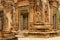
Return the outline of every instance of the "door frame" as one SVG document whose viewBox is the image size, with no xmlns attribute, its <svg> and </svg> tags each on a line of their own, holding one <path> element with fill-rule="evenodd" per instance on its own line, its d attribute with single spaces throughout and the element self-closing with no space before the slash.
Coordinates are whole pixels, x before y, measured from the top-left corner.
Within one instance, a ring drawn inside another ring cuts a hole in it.
<svg viewBox="0 0 60 40">
<path fill-rule="evenodd" d="M 20 22 L 21 14 L 21 10 L 27 10 L 28 16 L 28 30 L 29 28 L 29 21 L 30 17 L 29 13 L 30 15 L 29 10 L 29 5 L 23 5 L 25 6 L 20 6 L 18 10 L 18 20 L 19 30 L 24 31 L 22 30 L 21 29 L 21 24 L 20 26 L 21 20 Z"/>
</svg>

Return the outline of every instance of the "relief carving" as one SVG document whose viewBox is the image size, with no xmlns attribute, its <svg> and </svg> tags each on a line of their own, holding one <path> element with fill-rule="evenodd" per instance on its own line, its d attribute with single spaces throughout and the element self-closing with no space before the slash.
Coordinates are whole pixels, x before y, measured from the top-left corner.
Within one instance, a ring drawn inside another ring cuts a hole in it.
<svg viewBox="0 0 60 40">
<path fill-rule="evenodd" d="M 48 9 L 48 5 L 46 1 L 44 8 L 46 9 L 44 9 L 45 11 L 45 22 L 49 22 L 49 16 Z"/>
<path fill-rule="evenodd" d="M 34 6 L 35 4 L 36 13 L 34 18 L 36 19 L 35 22 L 36 23 L 40 24 L 41 23 L 42 23 L 41 19 L 42 21 L 42 14 L 40 8 L 42 7 L 39 7 L 43 5 L 39 3 L 42 1 L 40 0 L 35 1 L 35 2 Z"/>
<path fill-rule="evenodd" d="M 41 13 L 36 13 L 36 23 L 41 23 Z"/>
<path fill-rule="evenodd" d="M 14 3 L 12 2 L 14 1 L 10 1 L 2 0 L 2 3 L 4 7 L 8 9 L 12 9 Z"/>
</svg>

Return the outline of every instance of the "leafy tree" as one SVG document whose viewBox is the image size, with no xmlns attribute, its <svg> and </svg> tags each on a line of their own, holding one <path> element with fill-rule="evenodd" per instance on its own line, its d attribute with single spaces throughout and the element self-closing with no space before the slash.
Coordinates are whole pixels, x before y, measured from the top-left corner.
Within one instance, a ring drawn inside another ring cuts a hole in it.
<svg viewBox="0 0 60 40">
<path fill-rule="evenodd" d="M 60 7 L 58 10 L 58 24 L 60 24 Z"/>
</svg>

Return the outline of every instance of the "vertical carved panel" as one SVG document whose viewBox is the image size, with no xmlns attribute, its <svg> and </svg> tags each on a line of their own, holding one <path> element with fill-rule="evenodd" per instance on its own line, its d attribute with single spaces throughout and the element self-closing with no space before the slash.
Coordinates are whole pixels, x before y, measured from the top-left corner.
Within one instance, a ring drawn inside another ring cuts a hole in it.
<svg viewBox="0 0 60 40">
<path fill-rule="evenodd" d="M 45 12 L 45 22 L 49 22 L 49 15 L 48 10 L 48 6 L 47 2 L 48 4 L 47 0 L 44 5 L 46 6 L 44 6 L 45 10 L 44 8 Z"/>
<path fill-rule="evenodd" d="M 35 14 L 34 19 L 35 21 L 34 22 L 39 24 L 43 22 L 41 21 L 42 19 L 42 14 L 41 10 L 42 2 L 41 0 L 35 0 L 35 5 L 34 3 L 35 7 L 34 5 L 35 11 L 35 12 L 34 16 Z M 40 2 L 41 2 L 41 3 L 40 4 Z"/>
<path fill-rule="evenodd" d="M 11 28 L 12 19 L 11 18 L 11 13 L 13 5 L 9 0 L 9 2 L 5 0 L 3 1 L 2 2 L 4 6 L 4 15 L 5 13 L 4 18 L 4 32 L 5 30 L 10 32 Z"/>
</svg>

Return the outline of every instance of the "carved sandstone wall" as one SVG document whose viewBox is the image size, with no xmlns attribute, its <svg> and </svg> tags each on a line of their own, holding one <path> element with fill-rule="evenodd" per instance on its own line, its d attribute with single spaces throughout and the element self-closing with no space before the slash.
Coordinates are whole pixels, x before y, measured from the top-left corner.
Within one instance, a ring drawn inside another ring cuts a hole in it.
<svg viewBox="0 0 60 40">
<path fill-rule="evenodd" d="M 57 29 L 58 25 L 57 19 L 58 20 L 57 18 L 58 14 L 57 15 L 58 11 L 59 2 L 56 0 L 43 0 L 45 1 L 41 0 L 1 0 L 0 3 L 0 10 L 4 11 L 3 12 L 3 18 L 4 20 L 3 25 L 3 29 L 2 29 L 5 35 L 6 36 L 10 36 L 11 32 L 12 31 L 16 31 L 21 30 L 21 32 L 24 31 L 28 30 L 27 31 L 28 33 L 28 31 L 32 33 L 36 33 L 36 32 L 38 33 L 43 32 L 47 32 L 51 31 L 55 29 Z M 1 10 L 1 8 L 2 8 L 2 9 Z M 1 30 L 1 32 L 2 32 L 2 31 Z M 3 34 L 3 36 L 4 36 L 4 35 Z"/>
</svg>

